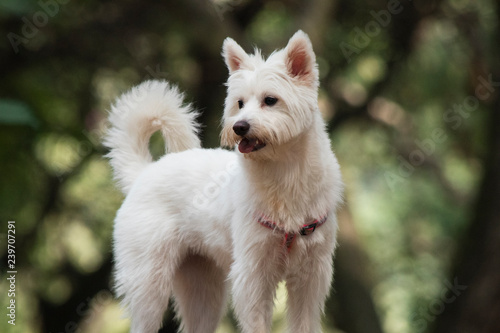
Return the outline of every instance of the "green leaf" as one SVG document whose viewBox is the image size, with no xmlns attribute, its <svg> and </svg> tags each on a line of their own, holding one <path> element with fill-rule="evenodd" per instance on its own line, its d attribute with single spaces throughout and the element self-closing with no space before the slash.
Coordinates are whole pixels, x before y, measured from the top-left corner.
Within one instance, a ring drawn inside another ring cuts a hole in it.
<svg viewBox="0 0 500 333">
<path fill-rule="evenodd" d="M 26 125 L 30 126 L 34 128 L 38 127 L 39 122 L 28 105 L 23 102 L 15 100 L 9 99 L 0 99 L 0 124 L 19 125 Z"/>
</svg>

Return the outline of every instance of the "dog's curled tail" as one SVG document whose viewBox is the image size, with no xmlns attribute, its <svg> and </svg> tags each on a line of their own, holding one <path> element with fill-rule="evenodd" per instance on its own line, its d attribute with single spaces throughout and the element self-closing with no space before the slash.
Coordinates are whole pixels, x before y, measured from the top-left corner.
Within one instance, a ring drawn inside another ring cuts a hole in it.
<svg viewBox="0 0 500 333">
<path fill-rule="evenodd" d="M 198 135 L 199 126 L 195 120 L 197 114 L 190 105 L 183 104 L 183 95 L 176 86 L 172 86 L 168 82 L 151 80 L 144 82 L 118 98 L 111 108 L 109 119 L 110 126 L 104 138 L 104 145 L 110 149 L 107 156 L 114 171 L 114 177 L 123 193 L 127 193 L 138 175 L 153 159 L 149 150 L 149 139 L 154 132 L 160 130 L 165 141 L 166 152 L 178 152 L 189 149 L 201 147 Z"/>
</svg>

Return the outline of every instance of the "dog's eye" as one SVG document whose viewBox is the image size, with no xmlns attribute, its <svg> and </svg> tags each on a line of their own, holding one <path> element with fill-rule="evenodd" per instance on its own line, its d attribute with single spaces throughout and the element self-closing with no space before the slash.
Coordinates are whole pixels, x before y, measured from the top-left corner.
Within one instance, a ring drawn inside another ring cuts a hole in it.
<svg viewBox="0 0 500 333">
<path fill-rule="evenodd" d="M 272 106 L 276 104 L 278 100 L 278 99 L 274 97 L 268 96 L 269 97 L 265 97 L 264 102 L 267 106 Z"/>
<path fill-rule="evenodd" d="M 239 109 L 242 109 L 244 105 L 244 104 L 243 100 L 238 100 L 238 105 Z"/>
</svg>

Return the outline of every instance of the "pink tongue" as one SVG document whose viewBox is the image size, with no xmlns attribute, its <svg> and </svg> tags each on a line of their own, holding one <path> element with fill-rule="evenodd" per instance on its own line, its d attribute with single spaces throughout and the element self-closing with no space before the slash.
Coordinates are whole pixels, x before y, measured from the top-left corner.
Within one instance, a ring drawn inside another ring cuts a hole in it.
<svg viewBox="0 0 500 333">
<path fill-rule="evenodd" d="M 241 153 L 249 153 L 253 151 L 257 141 L 256 139 L 251 139 L 243 138 L 240 143 L 239 142 L 238 148 Z"/>
</svg>

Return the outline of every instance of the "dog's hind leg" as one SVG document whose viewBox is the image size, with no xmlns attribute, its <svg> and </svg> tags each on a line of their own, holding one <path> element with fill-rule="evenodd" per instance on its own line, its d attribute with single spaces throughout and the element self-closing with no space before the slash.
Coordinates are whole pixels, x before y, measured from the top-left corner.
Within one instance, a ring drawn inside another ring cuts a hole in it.
<svg viewBox="0 0 500 333">
<path fill-rule="evenodd" d="M 218 324 L 226 309 L 227 284 L 226 280 L 227 274 L 224 270 L 217 266 L 213 260 L 199 255 L 189 255 L 183 262 L 176 273 L 173 292 L 176 306 L 176 311 L 181 320 L 181 331 L 187 333 L 204 333 L 215 332 Z"/>
<path fill-rule="evenodd" d="M 115 246 L 116 254 L 116 293 L 123 298 L 123 303 L 127 308 L 131 317 L 131 333 L 156 333 L 161 325 L 164 313 L 168 306 L 169 299 L 172 293 L 174 276 L 186 253 L 177 242 L 165 240 L 163 246 L 147 246 L 147 242 L 139 238 L 140 234 L 136 233 L 136 238 L 125 239 L 120 237 L 116 238 Z M 158 243 L 150 237 L 149 241 L 153 244 Z"/>
<path fill-rule="evenodd" d="M 126 303 L 132 319 L 130 333 L 156 333 L 161 325 L 164 313 L 167 308 L 172 289 L 173 272 L 167 271 L 157 263 L 154 268 L 150 267 L 146 264 L 141 265 L 144 272 L 138 276 L 139 279 L 127 285 L 128 290 L 123 301 Z"/>
<path fill-rule="evenodd" d="M 142 279 L 134 281 L 133 285 L 129 285 L 129 292 L 125 299 L 127 301 L 132 320 L 130 333 L 156 333 L 161 325 L 164 314 L 168 306 L 169 299 L 172 293 L 173 285 L 172 281 L 175 274 L 175 267 L 166 268 L 165 266 L 172 266 L 162 262 L 158 262 L 151 265 L 143 264 L 141 268 L 143 269 Z"/>
</svg>

